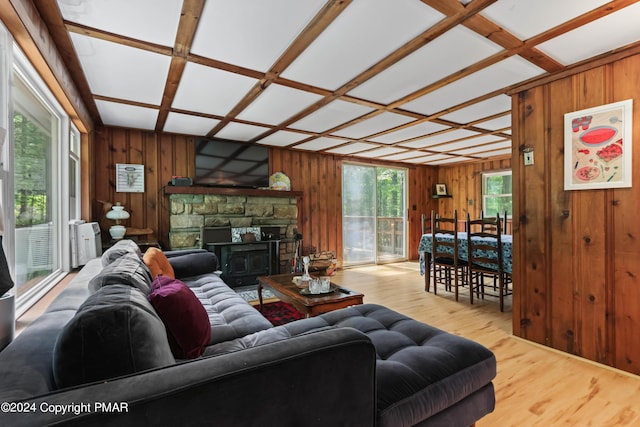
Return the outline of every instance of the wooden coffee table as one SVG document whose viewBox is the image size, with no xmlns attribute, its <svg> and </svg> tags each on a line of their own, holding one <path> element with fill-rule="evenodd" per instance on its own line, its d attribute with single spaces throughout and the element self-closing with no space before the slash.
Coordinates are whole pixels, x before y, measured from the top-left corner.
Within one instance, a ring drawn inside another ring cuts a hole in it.
<svg viewBox="0 0 640 427">
<path fill-rule="evenodd" d="M 299 286 L 293 282 L 293 278 L 300 275 L 288 274 L 281 275 L 263 276 L 258 277 L 258 286 L 257 290 L 261 309 L 263 304 L 262 289 L 265 288 L 270 289 L 280 300 L 291 304 L 308 317 L 311 317 L 334 310 L 351 306 L 363 303 L 363 293 L 355 292 L 333 283 L 331 285 L 337 289 L 331 293 L 316 295 L 303 295 Z"/>
</svg>

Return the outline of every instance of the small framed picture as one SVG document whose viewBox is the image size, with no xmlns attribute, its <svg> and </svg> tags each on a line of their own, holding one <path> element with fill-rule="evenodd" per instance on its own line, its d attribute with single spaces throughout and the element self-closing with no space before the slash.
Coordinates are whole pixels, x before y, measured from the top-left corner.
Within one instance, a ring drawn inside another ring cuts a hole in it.
<svg viewBox="0 0 640 427">
<path fill-rule="evenodd" d="M 436 195 L 447 195 L 447 191 L 446 186 L 445 184 L 436 184 L 436 188 L 435 186 L 436 191 Z"/>
</svg>

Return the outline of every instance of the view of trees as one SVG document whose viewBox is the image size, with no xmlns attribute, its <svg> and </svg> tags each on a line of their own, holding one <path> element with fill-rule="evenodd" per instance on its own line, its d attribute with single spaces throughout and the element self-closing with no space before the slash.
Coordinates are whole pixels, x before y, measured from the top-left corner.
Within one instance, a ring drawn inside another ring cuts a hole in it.
<svg viewBox="0 0 640 427">
<path fill-rule="evenodd" d="M 15 207 L 16 227 L 25 227 L 48 222 L 49 216 L 47 198 L 47 181 L 48 172 L 45 159 L 49 158 L 49 136 L 26 116 L 16 111 L 13 118 L 14 129 L 15 175 Z"/>
<path fill-rule="evenodd" d="M 483 178 L 484 183 L 483 208 L 485 215 L 494 217 L 497 212 L 503 217 L 505 210 L 509 216 L 512 214 L 512 176 L 509 172 L 508 174 L 499 174 L 485 175 Z"/>
</svg>

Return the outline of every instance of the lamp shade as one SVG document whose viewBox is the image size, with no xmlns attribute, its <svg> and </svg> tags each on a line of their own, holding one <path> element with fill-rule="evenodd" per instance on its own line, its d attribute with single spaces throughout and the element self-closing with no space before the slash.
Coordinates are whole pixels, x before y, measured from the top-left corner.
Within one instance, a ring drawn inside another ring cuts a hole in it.
<svg viewBox="0 0 640 427">
<path fill-rule="evenodd" d="M 110 227 L 109 231 L 112 239 L 117 240 L 121 239 L 125 236 L 126 228 L 120 224 L 120 220 L 128 219 L 130 215 L 118 201 L 106 214 L 107 219 L 114 220 L 116 225 Z"/>
</svg>

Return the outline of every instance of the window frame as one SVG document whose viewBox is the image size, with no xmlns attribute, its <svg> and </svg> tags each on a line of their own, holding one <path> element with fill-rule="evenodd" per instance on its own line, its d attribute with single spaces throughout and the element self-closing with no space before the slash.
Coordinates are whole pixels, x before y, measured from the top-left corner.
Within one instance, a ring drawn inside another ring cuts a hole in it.
<svg viewBox="0 0 640 427">
<path fill-rule="evenodd" d="M 511 201 L 511 207 L 513 210 L 513 187 L 511 193 L 492 194 L 490 195 L 487 194 L 487 180 L 492 177 L 499 176 L 512 176 L 512 170 L 505 170 L 501 171 L 483 172 L 482 175 L 481 191 L 482 199 L 482 210 L 491 217 L 492 213 L 486 211 L 487 201 L 488 198 L 492 198 L 501 197 L 506 198 L 508 197 Z M 512 217 L 512 211 L 507 213 L 507 219 Z"/>
</svg>

